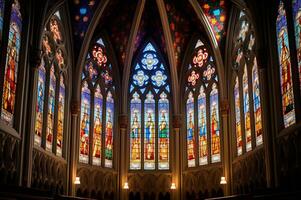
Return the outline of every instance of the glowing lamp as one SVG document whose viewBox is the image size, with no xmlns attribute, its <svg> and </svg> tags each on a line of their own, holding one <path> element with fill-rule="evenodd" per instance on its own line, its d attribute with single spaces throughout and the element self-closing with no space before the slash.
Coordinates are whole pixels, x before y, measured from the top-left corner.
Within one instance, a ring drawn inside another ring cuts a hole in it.
<svg viewBox="0 0 301 200">
<path fill-rule="evenodd" d="M 174 183 L 172 183 L 170 188 L 171 190 L 175 190 L 176 188 L 176 184 Z"/>
<path fill-rule="evenodd" d="M 75 181 L 74 182 L 75 185 L 79 185 L 80 183 L 80 177 L 76 177 Z"/>
<path fill-rule="evenodd" d="M 123 189 L 128 190 L 129 188 L 128 182 L 125 182 L 123 188 Z"/>
<path fill-rule="evenodd" d="M 227 184 L 226 178 L 225 177 L 221 177 L 220 184 L 224 185 Z"/>
</svg>

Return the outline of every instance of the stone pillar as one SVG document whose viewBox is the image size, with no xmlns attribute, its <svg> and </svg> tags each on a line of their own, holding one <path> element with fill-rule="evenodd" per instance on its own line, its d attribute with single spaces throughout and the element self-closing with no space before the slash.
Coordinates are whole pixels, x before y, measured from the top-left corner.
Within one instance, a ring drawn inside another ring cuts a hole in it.
<svg viewBox="0 0 301 200">
<path fill-rule="evenodd" d="M 80 110 L 80 102 L 78 101 L 72 101 L 71 104 L 71 130 L 70 135 L 71 133 L 70 142 L 70 146 L 69 151 L 70 149 L 69 160 L 69 164 L 68 162 L 69 168 L 69 182 L 68 187 L 69 189 L 68 194 L 72 196 L 75 196 L 76 192 L 76 186 L 74 183 L 74 181 L 77 175 L 78 154 L 79 152 L 79 133 L 78 126 Z"/>
<path fill-rule="evenodd" d="M 171 199 L 175 200 L 179 200 L 181 196 L 181 171 L 181 167 L 182 159 L 180 149 L 183 149 L 181 144 L 180 135 L 180 130 L 182 126 L 182 116 L 180 115 L 174 115 L 172 121 L 172 134 L 173 142 L 171 148 L 175 152 L 172 152 L 172 155 L 170 159 L 172 164 L 172 183 L 175 183 L 176 187 L 176 189 L 171 191 Z"/>
<path fill-rule="evenodd" d="M 27 121 L 28 122 L 27 129 L 25 137 L 25 142 L 23 142 L 24 148 L 23 155 L 23 174 L 22 185 L 26 187 L 30 187 L 31 186 L 32 178 L 33 154 L 35 126 L 35 116 L 36 112 L 31 111 L 35 111 L 35 107 L 37 102 L 36 99 L 35 91 L 37 91 L 38 73 L 38 69 L 41 63 L 41 50 L 39 49 L 35 49 L 31 52 L 30 59 L 30 72 L 31 70 L 29 81 L 30 79 L 30 82 L 29 87 L 32 88 L 28 91 L 30 91 L 28 102 L 32 102 L 29 104 L 28 113 L 29 117 Z"/>
<path fill-rule="evenodd" d="M 128 120 L 128 116 L 126 115 L 120 115 L 119 118 L 120 138 L 120 144 L 119 167 L 120 167 L 118 171 L 119 171 L 119 187 L 118 185 L 119 191 L 119 199 L 123 200 L 127 200 L 128 198 L 128 190 L 123 189 L 123 186 L 125 182 L 128 182 L 127 176 L 128 174 L 128 169 L 127 165 L 128 161 L 128 150 L 127 145 L 128 137 L 127 139 Z"/>
<path fill-rule="evenodd" d="M 232 159 L 231 139 L 231 135 L 229 135 L 229 126 L 228 128 L 229 122 L 229 113 L 230 109 L 229 100 L 225 99 L 221 101 L 221 117 L 222 121 L 221 126 L 222 124 L 223 143 L 223 147 L 221 148 L 224 159 L 223 160 L 223 176 L 225 176 L 227 183 L 223 188 L 224 192 L 225 197 L 226 196 L 231 194 L 232 178 L 231 172 L 232 172 Z"/>
</svg>

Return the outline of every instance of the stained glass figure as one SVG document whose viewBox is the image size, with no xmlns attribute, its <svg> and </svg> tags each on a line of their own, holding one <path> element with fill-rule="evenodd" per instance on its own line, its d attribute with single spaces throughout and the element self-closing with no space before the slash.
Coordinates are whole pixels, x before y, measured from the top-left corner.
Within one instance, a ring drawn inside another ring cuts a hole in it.
<svg viewBox="0 0 301 200">
<path fill-rule="evenodd" d="M 186 121 L 187 133 L 187 151 L 188 163 L 188 167 L 195 167 L 196 165 L 196 160 L 195 162 L 196 156 L 196 152 L 195 147 L 196 147 L 195 143 L 195 139 L 194 120 L 194 99 L 193 94 L 191 91 L 188 96 L 188 99 L 186 105 L 186 109 L 187 117 Z"/>
<path fill-rule="evenodd" d="M 206 104 L 206 96 L 203 85 L 202 87 L 201 85 L 200 92 L 198 98 L 198 118 L 199 144 L 199 165 L 203 165 L 208 164 L 208 150 L 207 131 Z"/>
<path fill-rule="evenodd" d="M 246 150 L 247 152 L 251 150 L 252 150 L 252 136 L 251 125 L 250 106 L 249 94 L 248 83 L 248 75 L 247 68 L 246 64 L 244 68 L 243 81 L 243 102 L 245 126 L 245 132 L 246 146 Z"/>
<path fill-rule="evenodd" d="M 133 94 L 133 97 L 131 101 L 131 106 L 130 110 L 131 114 L 130 143 L 130 169 L 141 169 L 141 101 L 138 93 L 137 92 Z"/>
<path fill-rule="evenodd" d="M 255 56 L 253 63 L 252 73 L 253 93 L 254 112 L 255 125 L 256 143 L 257 146 L 263 143 L 262 118 L 262 112 L 260 96 L 259 79 L 258 75 L 258 71 L 257 60 Z"/>
<path fill-rule="evenodd" d="M 92 161 L 94 165 L 101 165 L 101 154 L 102 134 L 102 123 L 103 97 L 101 93 L 101 89 L 99 85 L 97 85 L 96 90 L 94 96 L 94 116 L 93 143 L 93 151 L 92 155 L 93 161 Z"/>
<path fill-rule="evenodd" d="M 163 170 L 164 169 L 169 169 L 169 99 L 168 101 L 167 96 L 165 93 L 161 93 L 158 105 L 158 114 L 159 120 L 158 129 L 158 140 L 159 138 L 158 145 L 159 152 L 158 161 L 158 168 Z"/>
<path fill-rule="evenodd" d="M 211 157 L 212 163 L 219 162 L 220 162 L 221 158 L 220 153 L 220 130 L 219 111 L 219 104 L 218 91 L 216 83 L 215 82 L 212 86 L 212 90 L 210 94 L 210 122 L 211 142 Z"/>
<path fill-rule="evenodd" d="M 144 117 L 144 165 L 144 169 L 148 170 L 149 169 L 155 169 L 155 123 L 156 119 L 155 114 L 155 103 L 154 96 L 150 91 L 146 96 L 144 107 L 145 112 Z"/>
<path fill-rule="evenodd" d="M 276 24 L 277 36 L 278 52 L 280 68 L 280 79 L 281 85 L 282 103 L 284 126 L 287 127 L 295 123 L 296 122 L 295 115 L 295 107 L 292 78 L 291 66 L 290 53 L 287 26 L 286 11 L 285 11 L 283 2 L 281 0 L 278 10 L 278 15 Z"/>
<path fill-rule="evenodd" d="M 62 156 L 63 139 L 64 129 L 64 121 L 65 97 L 65 85 L 63 75 L 61 75 L 60 78 L 59 96 L 58 103 L 58 116 L 57 133 L 57 150 L 56 154 L 60 156 Z"/>
<path fill-rule="evenodd" d="M 9 33 L 8 40 L 8 44 L 6 52 L 7 52 L 4 79 L 3 90 L 1 118 L 11 126 L 13 126 L 14 115 L 15 107 L 15 100 L 17 81 L 18 68 L 19 60 L 19 56 L 21 44 L 22 19 L 20 9 L 20 5 L 18 0 L 14 0 L 12 7 L 10 19 Z"/>
<path fill-rule="evenodd" d="M 88 84 L 87 82 L 83 82 L 83 84 L 81 94 L 81 109 L 80 128 L 80 150 L 79 161 L 84 163 L 88 163 L 89 159 L 88 157 L 89 153 L 89 147 L 90 119 L 90 115 L 91 95 L 89 87 L 88 89 Z"/>
<path fill-rule="evenodd" d="M 41 65 L 40 65 L 38 70 L 39 76 L 38 80 L 37 97 L 36 111 L 35 134 L 35 138 L 34 140 L 36 145 L 39 146 L 41 145 L 42 132 L 43 126 L 43 114 L 45 95 L 45 73 L 46 75 L 45 64 L 44 59 L 41 60 Z"/>
<path fill-rule="evenodd" d="M 51 151 L 52 151 L 53 136 L 54 130 L 54 117 L 55 107 L 56 99 L 55 101 L 56 87 L 56 79 L 54 66 L 52 65 L 51 69 L 50 70 L 50 79 L 49 90 L 48 107 L 47 120 L 46 139 L 46 150 Z"/>
<path fill-rule="evenodd" d="M 240 155 L 242 155 L 242 149 L 243 145 L 242 136 L 241 116 L 240 107 L 240 97 L 239 86 L 239 82 L 238 77 L 236 77 L 235 82 L 234 92 L 235 106 L 235 125 L 236 139 L 237 153 L 238 157 Z"/>
<path fill-rule="evenodd" d="M 113 165 L 113 139 L 114 121 L 114 100 L 112 96 L 112 93 L 109 91 L 107 95 L 106 102 L 106 121 L 105 144 L 105 167 L 107 167 L 111 168 Z"/>
</svg>

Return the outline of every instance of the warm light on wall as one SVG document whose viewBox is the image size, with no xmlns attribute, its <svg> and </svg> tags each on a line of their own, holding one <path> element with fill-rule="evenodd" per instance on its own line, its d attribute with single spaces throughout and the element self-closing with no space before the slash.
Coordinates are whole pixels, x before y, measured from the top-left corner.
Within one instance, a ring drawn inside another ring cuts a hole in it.
<svg viewBox="0 0 301 200">
<path fill-rule="evenodd" d="M 225 185 L 223 184 L 227 184 L 226 178 L 225 177 L 221 177 L 220 184 Z"/>
<path fill-rule="evenodd" d="M 76 177 L 75 181 L 74 182 L 75 185 L 79 185 L 80 183 L 80 177 Z"/>
<path fill-rule="evenodd" d="M 171 190 L 175 190 L 176 188 L 176 187 L 175 183 L 172 183 L 170 188 Z"/>
<path fill-rule="evenodd" d="M 123 189 L 128 190 L 129 188 L 128 182 L 125 182 L 123 188 Z"/>
</svg>

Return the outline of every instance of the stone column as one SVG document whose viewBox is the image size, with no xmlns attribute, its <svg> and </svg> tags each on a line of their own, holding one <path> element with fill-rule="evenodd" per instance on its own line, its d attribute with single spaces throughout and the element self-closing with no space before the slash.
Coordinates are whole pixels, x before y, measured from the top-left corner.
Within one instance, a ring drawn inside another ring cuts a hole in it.
<svg viewBox="0 0 301 200">
<path fill-rule="evenodd" d="M 72 101 L 71 104 L 71 129 L 70 136 L 71 134 L 70 141 L 70 151 L 69 158 L 70 158 L 68 163 L 69 167 L 69 182 L 68 187 L 69 189 L 68 194 L 72 196 L 75 196 L 76 192 L 76 187 L 74 183 L 74 181 L 77 175 L 78 154 L 79 150 L 79 129 L 78 131 L 79 126 L 78 126 L 80 110 L 80 102 L 78 101 Z"/>
<path fill-rule="evenodd" d="M 30 93 L 28 96 L 29 97 L 28 102 L 32 102 L 29 105 L 28 112 L 29 118 L 28 116 L 27 122 L 28 122 L 26 134 L 24 138 L 25 140 L 24 144 L 23 159 L 23 174 L 22 185 L 26 187 L 30 187 L 31 185 L 32 180 L 33 152 L 34 143 L 35 127 L 35 107 L 37 102 L 36 99 L 35 91 L 37 90 L 38 74 L 38 69 L 41 63 L 41 50 L 39 49 L 35 49 L 31 52 L 30 61 L 30 71 L 31 71 L 30 75 L 31 75 L 29 79 L 30 81 L 29 87 L 31 88 Z"/>
<path fill-rule="evenodd" d="M 222 121 L 221 125 L 222 125 L 223 142 L 223 146 L 221 149 L 224 158 L 223 161 L 223 176 L 225 176 L 227 183 L 223 188 L 224 192 L 225 197 L 226 196 L 231 194 L 231 188 L 232 182 L 231 178 L 232 178 L 231 174 L 232 170 L 232 162 L 231 158 L 232 153 L 231 144 L 231 135 L 229 135 L 229 126 L 228 128 L 229 122 L 229 113 L 230 109 L 229 102 L 227 99 L 225 99 L 221 101 L 221 116 Z"/>
<path fill-rule="evenodd" d="M 174 115 L 172 121 L 172 130 L 171 135 L 172 133 L 173 142 L 171 148 L 174 152 L 172 150 L 172 155 L 170 159 L 172 164 L 171 169 L 172 167 L 172 183 L 175 183 L 176 187 L 176 189 L 171 191 L 171 199 L 177 200 L 181 199 L 181 173 L 181 164 L 182 162 L 180 150 L 182 147 L 180 139 L 180 130 L 182 126 L 182 116 L 180 115 Z"/>
<path fill-rule="evenodd" d="M 120 148 L 119 153 L 120 151 L 119 160 L 119 184 L 118 189 L 119 187 L 119 199 L 123 200 L 127 200 L 128 198 L 128 190 L 123 189 L 123 187 L 124 183 L 128 181 L 127 179 L 128 171 L 127 172 L 128 166 L 127 168 L 128 158 L 127 142 L 128 140 L 127 136 L 128 122 L 128 116 L 126 115 L 120 115 L 119 118 L 120 138 Z"/>
</svg>

